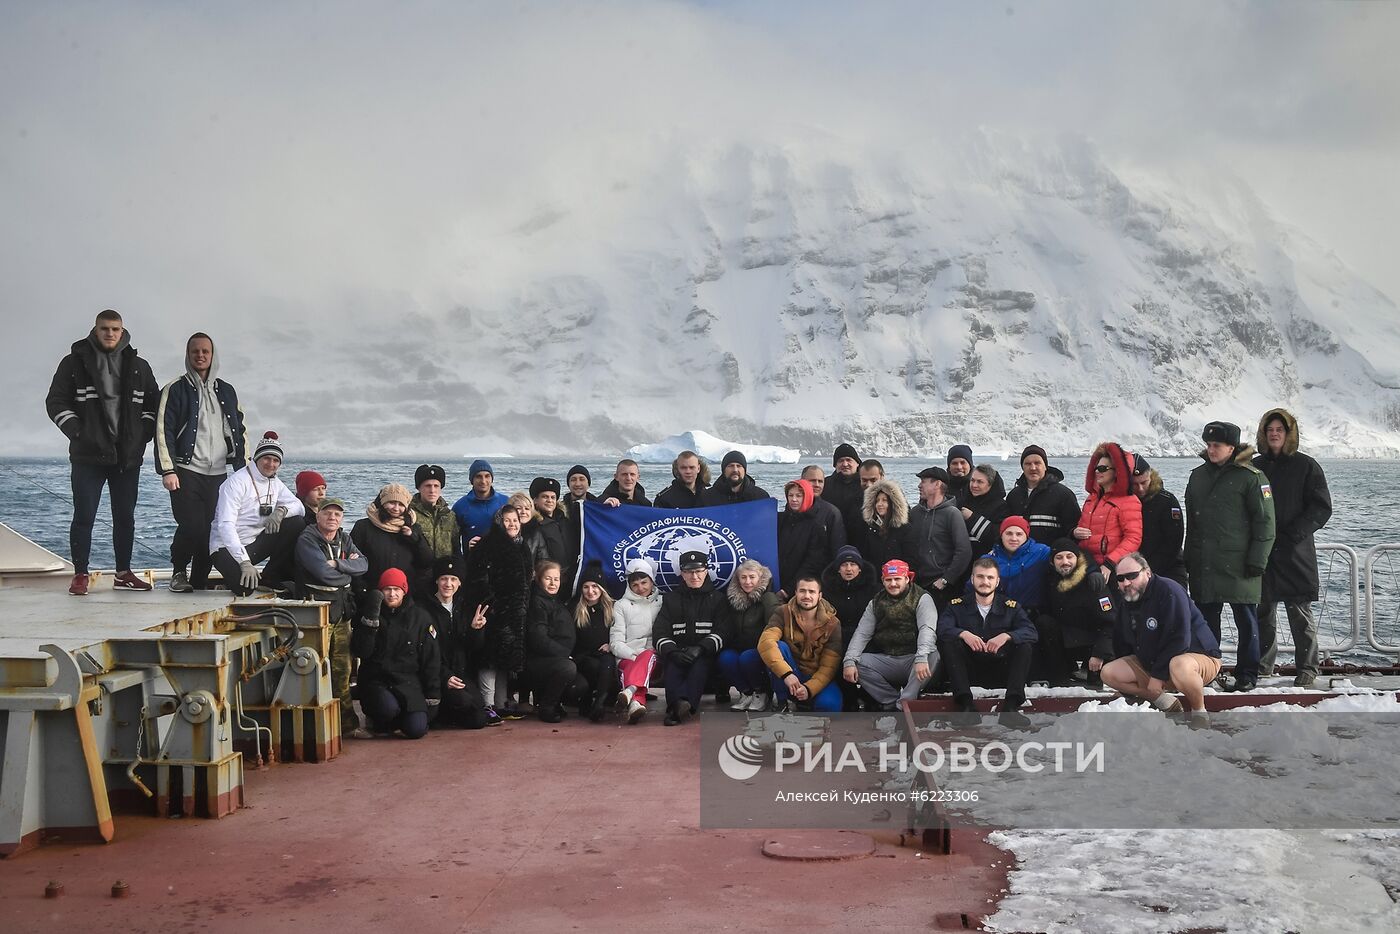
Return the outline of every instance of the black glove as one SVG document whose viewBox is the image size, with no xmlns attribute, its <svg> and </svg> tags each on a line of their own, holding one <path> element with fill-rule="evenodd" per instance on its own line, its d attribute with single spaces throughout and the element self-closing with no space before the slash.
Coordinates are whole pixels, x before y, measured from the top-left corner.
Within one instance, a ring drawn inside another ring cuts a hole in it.
<svg viewBox="0 0 1400 934">
<path fill-rule="evenodd" d="M 1245 566 L 1246 576 L 1249 577 L 1262 577 L 1265 572 L 1265 568 L 1263 566 L 1248 564 Z"/>
<path fill-rule="evenodd" d="M 364 598 L 361 610 L 361 619 L 377 623 L 383 601 L 383 595 L 381 591 L 375 590 L 369 592 Z"/>
<path fill-rule="evenodd" d="M 676 661 L 685 666 L 691 665 L 700 657 L 701 649 L 699 646 L 692 646 L 678 649 L 672 654 Z"/>
</svg>

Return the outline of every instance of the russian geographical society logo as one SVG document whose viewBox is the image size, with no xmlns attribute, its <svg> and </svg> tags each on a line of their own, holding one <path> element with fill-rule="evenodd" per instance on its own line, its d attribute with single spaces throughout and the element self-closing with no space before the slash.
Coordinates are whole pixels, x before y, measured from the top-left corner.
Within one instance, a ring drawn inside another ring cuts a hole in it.
<svg viewBox="0 0 1400 934">
<path fill-rule="evenodd" d="M 762 747 L 758 740 L 743 734 L 731 737 L 720 746 L 717 756 L 720 769 L 727 777 L 736 781 L 747 781 L 757 775 L 762 766 Z"/>
<path fill-rule="evenodd" d="M 678 565 L 680 555 L 688 551 L 699 551 L 709 555 L 709 568 L 717 581 L 728 581 L 737 567 L 747 556 L 747 547 L 737 533 L 724 523 L 707 517 L 681 514 L 651 521 L 641 526 L 614 545 L 611 555 L 612 569 L 619 579 L 625 578 L 626 562 L 638 557 L 644 557 L 652 561 L 658 570 L 656 583 L 663 592 L 682 588 Z"/>
</svg>

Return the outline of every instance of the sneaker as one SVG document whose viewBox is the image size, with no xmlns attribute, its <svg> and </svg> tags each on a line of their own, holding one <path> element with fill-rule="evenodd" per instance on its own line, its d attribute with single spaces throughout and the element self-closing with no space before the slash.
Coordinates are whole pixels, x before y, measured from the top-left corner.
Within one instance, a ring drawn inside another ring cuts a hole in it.
<svg viewBox="0 0 1400 934">
<path fill-rule="evenodd" d="M 501 715 L 505 720 L 519 720 L 524 719 L 525 715 L 516 707 L 507 707 Z"/>
<path fill-rule="evenodd" d="M 376 738 L 376 735 L 384 735 L 373 733 L 363 727 L 357 727 L 347 732 L 343 732 L 341 736 L 352 739 L 363 740 Z"/>
<path fill-rule="evenodd" d="M 85 573 L 80 573 L 73 576 L 68 592 L 72 595 L 87 595 L 89 590 L 89 575 Z"/>
<path fill-rule="evenodd" d="M 627 713 L 627 722 L 634 725 L 641 721 L 647 712 L 647 707 L 635 698 L 629 702 Z"/>
<path fill-rule="evenodd" d="M 173 593 L 191 593 L 194 589 L 189 580 L 186 572 L 182 570 L 178 570 L 173 573 L 169 583 L 168 590 Z"/>
<path fill-rule="evenodd" d="M 1225 683 L 1225 690 L 1228 692 L 1239 692 L 1243 693 L 1252 691 L 1257 687 L 1256 682 L 1251 679 L 1244 679 L 1232 678 Z"/>
<path fill-rule="evenodd" d="M 493 706 L 485 708 L 486 724 L 487 727 L 501 726 L 505 722 Z"/>
<path fill-rule="evenodd" d="M 1300 672 L 1295 678 L 1293 683 L 1295 687 L 1307 687 L 1313 685 L 1316 680 L 1316 674 L 1309 672 Z"/>
<path fill-rule="evenodd" d="M 730 709 L 734 711 L 746 711 L 752 709 L 751 705 L 755 697 L 753 693 L 744 693 L 740 692 L 737 701 L 731 705 Z"/>
<path fill-rule="evenodd" d="M 633 689 L 629 688 L 625 688 L 619 691 L 616 700 L 616 706 L 630 709 L 630 705 L 633 701 L 634 693 Z"/>
<path fill-rule="evenodd" d="M 153 589 L 152 584 L 138 577 L 128 569 L 117 574 L 113 579 L 113 590 L 123 590 L 135 592 L 147 592 Z"/>
<path fill-rule="evenodd" d="M 797 713 L 797 702 L 790 698 L 783 703 L 781 713 L 791 715 Z"/>
<path fill-rule="evenodd" d="M 541 721 L 548 723 L 560 723 L 564 718 L 564 713 L 561 707 L 557 708 L 538 708 L 538 716 Z"/>
<path fill-rule="evenodd" d="M 767 711 L 771 703 L 771 696 L 763 692 L 758 692 L 753 695 L 747 710 L 754 712 L 762 712 Z"/>
</svg>

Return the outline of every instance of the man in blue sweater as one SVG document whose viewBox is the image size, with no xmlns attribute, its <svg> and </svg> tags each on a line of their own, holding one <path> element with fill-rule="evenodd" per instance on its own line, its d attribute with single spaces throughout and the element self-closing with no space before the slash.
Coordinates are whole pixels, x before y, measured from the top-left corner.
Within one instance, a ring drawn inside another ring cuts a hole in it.
<svg viewBox="0 0 1400 934">
<path fill-rule="evenodd" d="M 453 504 L 452 509 L 456 516 L 460 532 L 462 554 L 466 554 L 490 528 L 495 515 L 507 502 L 508 496 L 493 489 L 494 470 L 487 460 L 479 458 L 471 463 L 469 470 L 472 489 Z"/>
<path fill-rule="evenodd" d="M 1116 659 L 1103 666 L 1101 676 L 1104 684 L 1126 695 L 1141 697 L 1167 713 L 1182 713 L 1183 701 L 1168 692 L 1181 692 L 1190 712 L 1190 725 L 1194 728 L 1208 725 L 1204 702 L 1204 685 L 1217 677 L 1222 663 L 1219 645 L 1201 612 L 1178 582 L 1154 575 L 1142 554 L 1135 552 L 1120 559 L 1116 571 L 1121 598 L 1114 634 Z"/>
</svg>

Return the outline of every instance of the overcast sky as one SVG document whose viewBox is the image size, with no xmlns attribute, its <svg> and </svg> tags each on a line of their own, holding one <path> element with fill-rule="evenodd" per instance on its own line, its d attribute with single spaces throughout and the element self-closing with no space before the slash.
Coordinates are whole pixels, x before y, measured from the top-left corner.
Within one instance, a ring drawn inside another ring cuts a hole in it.
<svg viewBox="0 0 1400 934">
<path fill-rule="evenodd" d="M 270 320 L 371 303 L 384 296 L 427 295 L 452 261 L 453 232 L 485 210 L 515 217 L 535 186 L 560 185 L 561 156 L 629 136 L 663 133 L 776 142 L 795 126 L 890 147 L 985 127 L 1016 133 L 1084 135 L 1108 155 L 1162 170 L 1238 174 L 1277 211 L 1394 298 L 1400 298 L 1393 229 L 1400 209 L 1400 60 L 1398 3 L 558 3 L 395 3 L 181 4 L 124 2 L 0 5 L 0 168 L 2 313 L 11 339 L 0 344 L 0 386 L 12 412 L 0 437 L 10 451 L 61 450 L 61 436 L 42 416 L 42 395 L 57 360 L 103 306 L 122 309 L 138 345 L 164 379 L 175 373 L 185 334 L 239 324 L 274 335 Z"/>
</svg>

